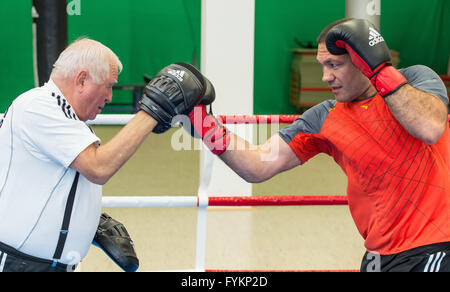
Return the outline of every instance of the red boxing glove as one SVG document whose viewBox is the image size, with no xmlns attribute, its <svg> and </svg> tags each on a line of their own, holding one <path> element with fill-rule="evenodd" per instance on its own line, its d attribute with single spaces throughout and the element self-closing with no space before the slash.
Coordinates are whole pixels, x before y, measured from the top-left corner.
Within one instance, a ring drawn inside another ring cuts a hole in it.
<svg viewBox="0 0 450 292">
<path fill-rule="evenodd" d="M 183 124 L 183 127 L 195 138 L 201 138 L 206 146 L 213 154 L 218 155 L 222 154 L 227 148 L 230 142 L 229 132 L 227 128 L 218 120 L 212 115 L 208 114 L 206 110 L 206 106 L 202 104 L 195 107 L 193 111 L 189 115 L 190 126 Z"/>
<path fill-rule="evenodd" d="M 334 26 L 327 35 L 326 42 L 327 49 L 331 54 L 340 55 L 347 53 L 350 55 L 353 64 L 360 69 L 363 74 L 369 78 L 379 93 L 384 97 L 394 92 L 407 83 L 406 79 L 398 70 L 394 68 L 390 62 L 391 57 L 389 49 L 381 35 L 369 21 L 361 19 L 352 19 Z"/>
</svg>

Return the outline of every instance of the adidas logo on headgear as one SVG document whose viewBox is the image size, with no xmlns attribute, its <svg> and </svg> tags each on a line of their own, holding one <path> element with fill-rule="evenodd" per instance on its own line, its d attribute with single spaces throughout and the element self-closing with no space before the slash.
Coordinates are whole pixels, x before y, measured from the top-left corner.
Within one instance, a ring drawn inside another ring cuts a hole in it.
<svg viewBox="0 0 450 292">
<path fill-rule="evenodd" d="M 376 30 L 371 27 L 369 27 L 369 46 L 373 46 L 379 43 L 384 41 L 384 39 Z"/>
<path fill-rule="evenodd" d="M 167 72 L 177 78 L 180 82 L 183 82 L 183 77 L 185 73 L 184 71 L 180 70 L 170 70 Z"/>
</svg>

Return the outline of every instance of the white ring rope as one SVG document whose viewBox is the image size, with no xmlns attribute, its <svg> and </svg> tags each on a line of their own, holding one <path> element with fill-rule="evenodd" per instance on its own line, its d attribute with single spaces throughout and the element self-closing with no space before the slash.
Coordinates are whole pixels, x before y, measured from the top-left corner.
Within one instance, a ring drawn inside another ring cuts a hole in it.
<svg viewBox="0 0 450 292">
<path fill-rule="evenodd" d="M 87 124 L 94 125 L 125 125 L 136 115 L 132 114 L 101 114 L 97 115 L 96 119 L 92 121 L 88 121 Z"/>
<path fill-rule="evenodd" d="M 198 198 L 194 196 L 132 196 L 104 196 L 102 199 L 102 207 L 107 208 L 139 208 L 168 207 L 194 207 L 198 206 Z"/>
</svg>

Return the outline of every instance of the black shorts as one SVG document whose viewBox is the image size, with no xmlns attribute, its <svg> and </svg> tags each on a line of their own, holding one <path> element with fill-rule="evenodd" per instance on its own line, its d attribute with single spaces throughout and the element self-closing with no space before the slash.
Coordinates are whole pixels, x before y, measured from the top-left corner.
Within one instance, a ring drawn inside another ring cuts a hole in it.
<svg viewBox="0 0 450 292">
<path fill-rule="evenodd" d="M 9 246 L 0 242 L 0 272 L 73 272 L 77 266 L 71 266 L 59 263 L 53 263 L 53 261 L 42 259 L 24 254 Z"/>
<path fill-rule="evenodd" d="M 396 254 L 388 255 L 381 255 L 369 252 L 366 252 L 361 265 L 360 271 L 363 272 L 450 272 L 450 242 L 445 242 L 419 247 Z"/>
</svg>

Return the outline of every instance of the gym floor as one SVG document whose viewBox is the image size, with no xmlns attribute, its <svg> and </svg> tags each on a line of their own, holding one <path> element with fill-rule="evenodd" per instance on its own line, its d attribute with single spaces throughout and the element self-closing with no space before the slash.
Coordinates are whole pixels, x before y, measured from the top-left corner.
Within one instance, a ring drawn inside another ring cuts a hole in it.
<svg viewBox="0 0 450 292">
<path fill-rule="evenodd" d="M 250 207 L 228 208 L 213 207 L 208 209 L 207 226 L 206 269 L 243 270 L 301 270 L 358 269 L 365 250 L 363 245 L 363 241 L 354 224 L 347 206 L 281 206 L 279 207 Z M 140 261 L 140 271 L 195 270 L 197 208 L 112 208 L 103 210 L 126 226 L 135 244 Z M 137 152 L 102 189 L 105 196 L 196 196 L 199 179 L 199 151 L 174 151 L 171 146 L 171 131 L 161 135 L 151 134 Z M 328 155 L 318 155 L 302 166 L 281 174 L 266 182 L 253 185 L 253 195 L 345 195 L 346 185 L 346 177 L 337 164 Z M 80 270 L 84 272 L 107 271 L 121 271 L 99 248 L 92 246 L 87 257 L 81 263 Z M 120 130 L 121 126 L 92 126 L 95 131 L 105 144 Z"/>
</svg>

